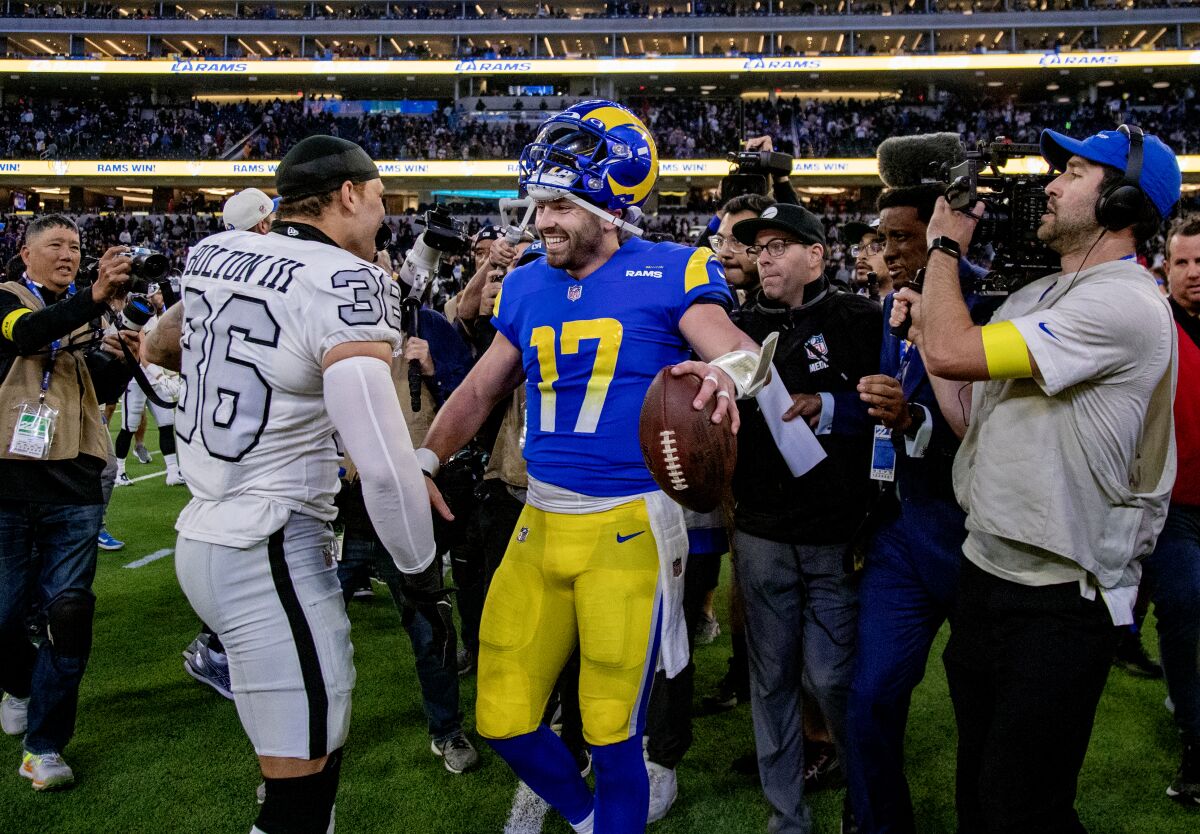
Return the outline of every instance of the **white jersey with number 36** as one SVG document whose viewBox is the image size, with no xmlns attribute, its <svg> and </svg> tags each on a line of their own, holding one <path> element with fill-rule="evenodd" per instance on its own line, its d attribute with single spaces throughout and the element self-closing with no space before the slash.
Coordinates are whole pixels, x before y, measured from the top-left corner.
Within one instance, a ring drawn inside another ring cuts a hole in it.
<svg viewBox="0 0 1200 834">
<path fill-rule="evenodd" d="M 236 547 L 251 547 L 282 527 L 291 511 L 332 521 L 340 454 L 323 399 L 322 359 L 335 344 L 356 341 L 383 341 L 398 349 L 400 342 L 399 292 L 383 270 L 337 247 L 302 237 L 234 231 L 210 236 L 192 248 L 182 279 L 182 389 L 176 421 L 180 463 L 193 497 L 178 519 L 176 529 L 188 538 Z"/>
</svg>

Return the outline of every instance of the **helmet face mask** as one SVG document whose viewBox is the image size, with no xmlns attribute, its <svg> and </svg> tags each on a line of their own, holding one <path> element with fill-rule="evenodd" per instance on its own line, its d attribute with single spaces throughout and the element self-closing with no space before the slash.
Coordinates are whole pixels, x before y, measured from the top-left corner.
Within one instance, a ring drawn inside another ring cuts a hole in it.
<svg viewBox="0 0 1200 834">
<path fill-rule="evenodd" d="M 651 134 L 632 112 L 610 101 L 594 100 L 580 103 L 550 118 L 543 124 L 535 141 L 525 148 L 520 159 L 520 184 L 534 200 L 543 201 L 565 198 L 585 201 L 593 206 L 610 211 L 641 205 L 652 191 L 658 172 L 657 151 Z"/>
</svg>

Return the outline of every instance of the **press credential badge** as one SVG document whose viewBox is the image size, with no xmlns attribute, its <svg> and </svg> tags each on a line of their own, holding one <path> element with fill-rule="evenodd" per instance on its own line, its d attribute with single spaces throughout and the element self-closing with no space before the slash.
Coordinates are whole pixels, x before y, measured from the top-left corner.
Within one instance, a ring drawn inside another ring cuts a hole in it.
<svg viewBox="0 0 1200 834">
<path fill-rule="evenodd" d="M 45 461 L 48 457 L 53 439 L 56 422 L 59 412 L 44 403 L 34 405 L 23 403 L 17 407 L 19 413 L 8 453 Z"/>
</svg>

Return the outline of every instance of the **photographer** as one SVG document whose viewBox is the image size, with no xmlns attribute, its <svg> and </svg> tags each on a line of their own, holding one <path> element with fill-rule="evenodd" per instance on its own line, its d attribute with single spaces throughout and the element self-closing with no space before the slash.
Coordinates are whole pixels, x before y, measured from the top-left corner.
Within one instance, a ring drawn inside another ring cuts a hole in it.
<svg viewBox="0 0 1200 834">
<path fill-rule="evenodd" d="M 1037 236 L 1060 256 L 1061 271 L 1030 283 L 1013 293 L 986 326 L 973 325 L 958 282 L 958 258 L 970 243 L 982 205 L 957 213 L 940 197 L 927 229 L 929 255 L 923 295 L 902 289 L 890 319 L 895 324 L 912 314 L 912 333 L 931 375 L 975 382 L 969 425 L 954 464 L 954 492 L 967 515 L 964 554 L 945 665 L 959 732 L 957 800 L 959 830 L 975 832 L 1082 832 L 1074 806 L 1076 784 L 1114 648 L 1115 625 L 1131 623 L 1141 564 L 1162 527 L 1175 470 L 1171 406 L 1177 356 L 1171 315 L 1151 276 L 1134 260 L 1136 247 L 1156 232 L 1179 198 L 1181 174 L 1173 153 L 1158 139 L 1124 126 L 1080 141 L 1044 130 L 1040 150 L 1059 174 L 1045 189 L 1049 199 Z"/>
<path fill-rule="evenodd" d="M 91 648 L 97 542 L 104 510 L 100 478 L 109 454 L 109 442 L 101 421 L 100 404 L 118 397 L 133 372 L 123 359 L 119 339 L 136 354 L 140 336 L 128 330 L 96 337 L 103 329 L 98 320 L 127 289 L 131 266 L 122 246 L 108 249 L 100 261 L 97 280 L 78 292 L 74 283 L 81 259 L 78 229 L 63 215 L 46 215 L 30 222 L 21 254 L 26 269 L 20 280 L 0 283 L 0 432 L 4 440 L 0 452 L 0 687 L 8 693 L 0 709 L 4 732 L 25 737 L 20 775 L 30 779 L 35 790 L 67 786 L 75 777 L 61 755 L 73 733 L 79 688 Z M 48 636 L 35 648 L 25 627 L 26 616 L 35 601 L 38 619 Z"/>
</svg>

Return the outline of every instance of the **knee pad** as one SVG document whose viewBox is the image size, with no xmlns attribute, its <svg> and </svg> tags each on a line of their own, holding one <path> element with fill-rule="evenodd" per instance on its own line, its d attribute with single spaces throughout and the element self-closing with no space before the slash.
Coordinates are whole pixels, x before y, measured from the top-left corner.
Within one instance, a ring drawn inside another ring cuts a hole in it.
<svg viewBox="0 0 1200 834">
<path fill-rule="evenodd" d="M 330 830 L 342 759 L 342 748 L 328 755 L 327 763 L 320 772 L 306 776 L 280 779 L 265 778 L 266 797 L 254 827 L 265 834 L 326 834 Z"/>
<path fill-rule="evenodd" d="M 68 591 L 57 597 L 49 606 L 47 612 L 47 631 L 49 640 L 58 656 L 80 658 L 89 655 L 92 639 L 92 626 L 95 608 L 95 598 L 90 594 L 79 591 Z"/>
</svg>

